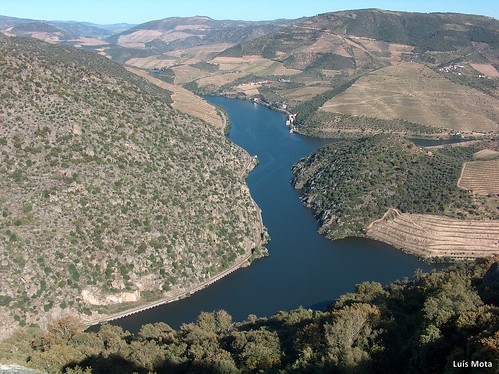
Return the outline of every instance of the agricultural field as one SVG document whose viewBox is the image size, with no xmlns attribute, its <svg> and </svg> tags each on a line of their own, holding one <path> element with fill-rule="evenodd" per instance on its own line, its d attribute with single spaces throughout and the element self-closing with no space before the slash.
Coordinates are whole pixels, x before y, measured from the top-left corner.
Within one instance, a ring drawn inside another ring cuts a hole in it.
<svg viewBox="0 0 499 374">
<path fill-rule="evenodd" d="M 179 62 L 177 60 L 171 57 L 167 57 L 163 56 L 160 57 L 156 56 L 151 56 L 147 57 L 140 57 L 128 59 L 125 63 L 126 65 L 136 67 L 142 69 L 155 69 L 153 68 L 159 69 L 167 67 L 170 67 L 174 65 Z"/>
<path fill-rule="evenodd" d="M 499 194 L 499 160 L 491 160 L 487 161 L 473 161 L 464 163 L 460 178 L 458 182 L 458 186 L 464 189 L 472 191 L 472 192 L 480 195 Z M 493 155 L 492 150 L 486 153 L 482 152 L 478 157 L 483 157 L 486 155 Z"/>
<path fill-rule="evenodd" d="M 311 86 L 306 86 L 293 89 L 279 91 L 279 94 L 284 96 L 289 99 L 289 101 L 297 104 L 303 102 L 310 100 L 316 96 L 321 94 L 329 90 L 330 88 L 322 86 L 313 85 Z"/>
<path fill-rule="evenodd" d="M 357 37 L 352 35 L 349 39 L 354 42 L 358 46 L 362 46 L 365 51 L 374 56 L 393 65 L 395 65 L 405 61 L 404 56 L 406 57 L 413 54 L 414 46 L 396 43 L 389 43 L 384 41 L 378 40 L 374 40 L 369 38 Z"/>
<path fill-rule="evenodd" d="M 234 44 L 230 43 L 215 43 L 217 44 L 212 44 L 179 49 L 171 51 L 165 53 L 165 55 L 177 58 L 188 59 L 193 59 L 198 61 L 203 60 L 210 60 L 213 56 L 230 47 Z"/>
<path fill-rule="evenodd" d="M 301 73 L 301 70 L 285 68 L 282 63 L 257 56 L 231 57 L 220 56 L 210 60 L 210 63 L 219 66 L 219 71 L 215 74 L 211 74 L 203 78 L 197 79 L 196 82 L 200 88 L 207 87 L 215 87 L 218 89 L 223 86 L 228 84 L 235 83 L 236 80 L 244 78 L 248 76 L 262 77 L 281 76 L 292 76 Z M 174 69 L 177 75 L 177 70 L 183 70 L 184 66 Z M 183 80 L 180 74 L 176 81 Z M 259 80 L 256 77 L 254 81 Z M 268 78 L 260 78 L 263 80 Z M 191 82 L 194 79 L 190 78 Z"/>
<path fill-rule="evenodd" d="M 127 68 L 127 70 L 146 79 L 150 82 L 162 88 L 172 92 L 173 108 L 191 116 L 198 118 L 221 129 L 224 125 L 223 119 L 218 113 L 216 109 L 198 96 L 180 86 L 167 83 L 151 76 L 145 72 L 137 69 Z"/>
<path fill-rule="evenodd" d="M 473 156 L 474 159 L 477 160 L 487 160 L 498 159 L 499 157 L 499 152 L 494 150 L 488 149 L 483 149 L 483 150 L 476 152 Z"/>
<path fill-rule="evenodd" d="M 401 213 L 398 209 L 390 208 L 383 218 L 370 224 L 367 230 L 367 236 L 394 246 L 423 257 L 434 257 L 465 258 L 488 257 L 499 254 L 499 220 L 469 220 L 465 221 L 437 215 Z"/>
<path fill-rule="evenodd" d="M 202 79 L 206 77 L 210 77 L 211 76 L 210 72 L 204 71 L 188 64 L 179 64 L 172 68 L 174 75 L 174 82 L 176 85 L 180 85 L 196 80 Z"/>
<path fill-rule="evenodd" d="M 494 78 L 499 78 L 499 73 L 495 67 L 491 64 L 473 64 L 472 62 L 471 67 L 472 67 L 487 77 Z"/>
<path fill-rule="evenodd" d="M 75 43 L 74 47 L 89 46 L 98 46 L 107 45 L 108 43 L 102 40 L 97 38 L 83 37 L 78 37 L 80 38 L 68 40 L 71 42 Z"/>
<path fill-rule="evenodd" d="M 353 140 L 346 140 L 323 147 L 297 163 L 293 168 L 294 178 L 292 184 L 302 192 L 301 200 L 303 204 L 313 209 L 319 223 L 319 232 L 332 240 L 352 236 L 365 236 L 368 225 L 382 217 L 391 208 L 395 208 L 404 213 L 441 215 L 464 222 L 469 221 L 487 222 L 499 219 L 497 204 L 487 197 L 469 194 L 457 185 L 463 163 L 471 160 L 473 156 L 479 149 L 478 145 L 467 147 L 453 147 L 429 150 L 419 147 L 407 140 L 393 134 L 380 134 Z"/>
<path fill-rule="evenodd" d="M 424 65 L 413 63 L 405 63 L 380 69 L 362 76 L 347 90 L 324 103 L 320 110 L 327 112 L 339 113 L 357 116 L 363 116 L 387 120 L 400 119 L 425 125 L 445 128 L 456 131 L 471 131 L 483 133 L 494 133 L 498 131 L 499 109 L 497 99 L 471 88 L 453 83 Z"/>
</svg>

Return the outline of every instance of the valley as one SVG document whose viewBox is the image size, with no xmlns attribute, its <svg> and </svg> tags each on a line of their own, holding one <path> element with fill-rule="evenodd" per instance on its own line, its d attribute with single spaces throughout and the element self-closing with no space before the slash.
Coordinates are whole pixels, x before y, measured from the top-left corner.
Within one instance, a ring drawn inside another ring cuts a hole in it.
<svg viewBox="0 0 499 374">
<path fill-rule="evenodd" d="M 0 16 L 0 334 L 0 362 L 17 363 L 53 373 L 100 372 L 203 372 L 351 371 L 374 372 L 392 359 L 398 370 L 408 366 L 415 372 L 448 370 L 453 360 L 480 356 L 498 366 L 497 258 L 499 251 L 499 22 L 493 17 L 445 12 L 425 13 L 364 9 L 323 13 L 308 17 L 267 21 L 219 20 L 204 16 L 162 18 L 144 23 L 99 24 L 75 21 L 51 21 Z M 395 358 L 398 345 L 404 345 L 406 365 Z M 85 327 L 105 323 L 91 332 L 80 332 Z M 443 143 L 424 147 L 423 140 Z M 453 264 L 443 271 L 442 262 Z"/>
</svg>

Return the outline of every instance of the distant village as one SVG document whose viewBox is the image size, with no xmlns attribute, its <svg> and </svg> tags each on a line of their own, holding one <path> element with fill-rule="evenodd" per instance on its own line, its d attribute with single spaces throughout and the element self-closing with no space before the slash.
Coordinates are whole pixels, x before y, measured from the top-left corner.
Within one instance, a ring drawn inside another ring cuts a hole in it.
<svg viewBox="0 0 499 374">
<path fill-rule="evenodd" d="M 441 67 L 438 70 L 439 72 L 454 73 L 460 76 L 464 74 L 458 70 L 463 69 L 466 67 L 464 65 L 456 64 L 449 64 L 449 65 Z M 478 73 L 477 78 L 487 78 L 486 75 L 482 74 L 479 74 Z"/>
</svg>

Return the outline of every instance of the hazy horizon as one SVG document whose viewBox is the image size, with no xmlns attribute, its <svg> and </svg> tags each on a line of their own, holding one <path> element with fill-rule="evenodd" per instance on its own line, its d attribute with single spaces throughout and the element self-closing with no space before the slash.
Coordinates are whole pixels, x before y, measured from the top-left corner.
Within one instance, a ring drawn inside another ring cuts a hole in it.
<svg viewBox="0 0 499 374">
<path fill-rule="evenodd" d="M 418 2 L 406 1 L 334 1 L 320 0 L 309 3 L 277 0 L 273 2 L 268 2 L 261 0 L 255 0 L 245 4 L 234 6 L 232 1 L 222 0 L 209 2 L 197 0 L 186 1 L 130 0 L 121 1 L 117 0 L 93 0 L 68 2 L 59 0 L 40 1 L 36 0 L 7 0 L 2 2 L 0 12 L 2 16 L 50 21 L 67 21 L 86 22 L 104 25 L 120 23 L 139 24 L 154 20 L 172 17 L 184 17 L 205 16 L 218 20 L 232 20 L 263 21 L 279 19 L 293 19 L 312 16 L 322 13 L 346 10 L 376 8 L 385 10 L 430 13 L 438 12 L 474 14 L 492 17 L 497 19 L 499 15 L 499 4 L 481 0 L 471 2 L 463 0 L 436 2 L 424 0 Z"/>
</svg>

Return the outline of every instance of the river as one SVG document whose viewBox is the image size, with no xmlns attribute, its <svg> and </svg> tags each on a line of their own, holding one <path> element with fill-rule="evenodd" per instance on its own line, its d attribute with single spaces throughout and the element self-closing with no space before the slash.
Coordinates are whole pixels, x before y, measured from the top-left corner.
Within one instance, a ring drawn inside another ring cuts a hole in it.
<svg viewBox="0 0 499 374">
<path fill-rule="evenodd" d="M 250 174 L 247 180 L 252 196 L 262 210 L 263 221 L 269 232 L 271 240 L 267 246 L 270 256 L 255 262 L 249 267 L 241 269 L 188 298 L 111 322 L 135 333 L 145 323 L 164 322 L 177 329 L 181 324 L 194 321 L 201 311 L 226 310 L 237 321 L 243 320 L 250 314 L 269 316 L 280 310 L 288 310 L 302 306 L 319 310 L 342 294 L 353 291 L 355 285 L 364 281 L 377 281 L 384 284 L 405 277 L 411 277 L 418 268 L 429 271 L 429 265 L 386 244 L 362 238 L 351 238 L 332 242 L 317 234 L 317 223 L 311 212 L 299 202 L 299 193 L 291 185 L 291 168 L 299 159 L 331 141 L 290 134 L 285 124 L 286 119 L 283 114 L 250 102 L 218 97 L 208 97 L 207 101 L 224 107 L 231 121 L 231 129 L 228 137 L 252 155 L 258 155 L 259 164 Z"/>
</svg>

